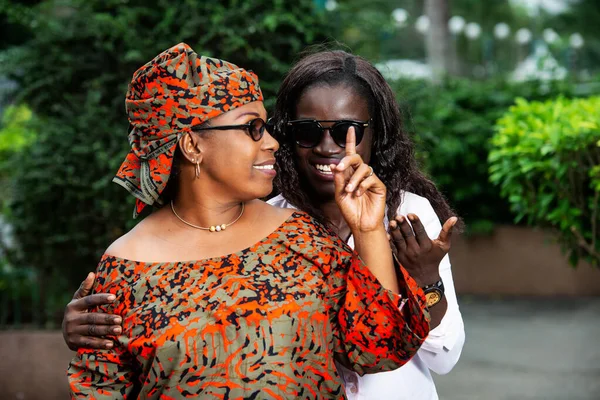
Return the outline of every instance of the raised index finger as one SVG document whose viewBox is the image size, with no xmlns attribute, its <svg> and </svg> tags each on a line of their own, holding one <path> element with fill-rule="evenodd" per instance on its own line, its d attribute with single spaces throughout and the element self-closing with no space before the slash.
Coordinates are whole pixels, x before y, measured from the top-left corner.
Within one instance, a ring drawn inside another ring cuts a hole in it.
<svg viewBox="0 0 600 400">
<path fill-rule="evenodd" d="M 351 126 L 348 130 L 347 132 L 346 139 L 345 151 L 347 156 L 356 154 L 356 139 L 355 128 Z"/>
</svg>

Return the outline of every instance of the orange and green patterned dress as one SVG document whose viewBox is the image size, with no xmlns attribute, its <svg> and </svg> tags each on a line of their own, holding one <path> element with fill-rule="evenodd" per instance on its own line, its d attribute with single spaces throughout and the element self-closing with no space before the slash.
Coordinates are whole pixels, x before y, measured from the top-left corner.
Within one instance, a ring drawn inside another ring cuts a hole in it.
<svg viewBox="0 0 600 400">
<path fill-rule="evenodd" d="M 337 399 L 345 397 L 342 382 L 335 368 L 334 359 L 361 374 L 396 369 L 408 361 L 417 351 L 430 330 L 422 291 L 402 269 L 402 292 L 399 296 L 384 289 L 357 256 L 343 243 L 305 213 L 296 212 L 274 232 L 250 248 L 222 257 L 199 261 L 146 263 L 104 255 L 98 267 L 96 292 L 110 292 L 118 297 L 112 305 L 101 307 L 101 311 L 120 315 L 123 319 L 123 334 L 114 337 L 115 347 L 110 350 L 80 349 L 70 365 L 68 373 L 72 398 L 107 399 L 179 399 L 188 398 L 211 399 Z"/>
</svg>

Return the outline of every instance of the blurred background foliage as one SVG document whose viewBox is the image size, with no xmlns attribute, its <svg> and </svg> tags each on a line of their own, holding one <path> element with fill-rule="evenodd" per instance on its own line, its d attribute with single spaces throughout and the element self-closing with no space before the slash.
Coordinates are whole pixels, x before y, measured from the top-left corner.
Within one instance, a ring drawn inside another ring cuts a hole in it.
<svg viewBox="0 0 600 400">
<path fill-rule="evenodd" d="M 131 218 L 133 199 L 110 180 L 128 151 L 124 97 L 132 72 L 163 50 L 183 40 L 201 54 L 219 57 L 258 72 L 268 108 L 272 106 L 281 77 L 306 46 L 334 41 L 377 64 L 396 92 L 409 129 L 413 133 L 424 169 L 433 177 L 466 221 L 469 235 L 490 232 L 496 224 L 513 222 L 515 203 L 500 196 L 505 187 L 489 184 L 488 159 L 496 123 L 520 97 L 531 101 L 588 96 L 600 92 L 597 66 L 600 59 L 600 1 L 580 0 L 558 12 L 521 1 L 454 0 L 447 4 L 455 28 L 448 32 L 448 74 L 436 82 L 426 62 L 430 54 L 425 43 L 428 28 L 422 0 L 373 0 L 367 3 L 359 0 L 297 0 L 292 3 L 284 0 L 156 1 L 151 4 L 137 0 L 0 0 L 0 183 L 3 189 L 0 195 L 0 308 L 0 325 L 22 323 L 53 327 L 60 321 L 63 308 L 87 271 L 92 270 L 105 247 L 136 223 Z M 509 25 L 508 37 L 496 34 L 498 23 Z M 534 74 L 524 80 L 523 73 Z"/>
<path fill-rule="evenodd" d="M 495 123 L 515 101 L 515 96 L 534 100 L 551 98 L 558 95 L 574 96 L 574 87 L 565 82 L 550 82 L 543 84 L 537 81 L 530 81 L 516 84 L 499 79 L 476 81 L 456 78 L 444 80 L 441 85 L 433 85 L 427 81 L 411 80 L 393 81 L 393 85 L 404 111 L 409 131 L 413 133 L 423 166 L 450 200 L 458 213 L 466 221 L 469 234 L 489 233 L 497 223 L 510 223 L 515 218 L 509 209 L 509 204 L 501 197 L 499 188 L 488 183 L 488 167 L 487 160 Z"/>
<path fill-rule="evenodd" d="M 559 234 L 559 238 L 573 265 L 582 258 L 596 266 L 600 264 L 600 97 L 591 97 L 587 99 L 568 99 L 560 97 L 546 102 L 531 102 L 520 98 L 497 123 L 497 131 L 492 140 L 492 150 L 489 154 L 491 181 L 501 187 L 503 197 L 507 198 L 518 221 L 525 217 L 531 225 L 553 227 Z"/>
</svg>

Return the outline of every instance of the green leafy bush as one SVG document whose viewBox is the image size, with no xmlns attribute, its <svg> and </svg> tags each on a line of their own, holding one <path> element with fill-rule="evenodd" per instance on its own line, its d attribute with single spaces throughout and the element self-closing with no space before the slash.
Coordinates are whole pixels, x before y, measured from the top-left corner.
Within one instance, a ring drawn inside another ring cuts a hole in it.
<svg viewBox="0 0 600 400">
<path fill-rule="evenodd" d="M 76 288 L 86 272 L 93 269 L 102 251 L 135 222 L 131 220 L 133 201 L 124 190 L 110 182 L 128 150 L 124 96 L 133 72 L 162 51 L 182 41 L 186 42 L 200 54 L 216 56 L 253 70 L 259 75 L 267 105 L 272 104 L 281 78 L 299 52 L 309 44 L 322 40 L 325 27 L 322 13 L 314 12 L 313 0 L 298 0 L 292 7 L 284 0 L 175 1 L 63 0 L 43 2 L 10 21 L 26 28 L 29 39 L 23 45 L 10 47 L 1 55 L 0 76 L 8 75 L 19 84 L 18 101 L 28 104 L 36 115 L 36 139 L 8 160 L 12 193 L 7 217 L 12 225 L 19 248 L 9 253 L 11 265 L 20 268 L 34 268 L 40 288 L 40 314 L 48 320 L 59 320 L 66 297 Z"/>
<path fill-rule="evenodd" d="M 501 198 L 499 188 L 489 183 L 487 158 L 490 150 L 490 140 L 494 133 L 494 124 L 514 103 L 516 96 L 533 100 L 549 99 L 558 95 L 574 96 L 574 86 L 564 82 L 543 83 L 535 82 L 512 83 L 498 80 L 486 81 L 474 81 L 463 79 L 450 79 L 437 86 L 425 81 L 399 80 L 391 83 L 396 92 L 404 113 L 407 128 L 413 135 L 422 164 L 465 221 L 468 233 L 485 233 L 491 231 L 496 223 L 512 223 L 513 218 L 506 200 Z"/>
<path fill-rule="evenodd" d="M 563 98 L 545 102 L 531 102 L 521 99 L 498 121 L 497 132 L 492 140 L 493 149 L 490 153 L 490 180 L 501 188 L 502 195 L 508 199 L 518 221 L 525 217 L 530 224 L 552 227 L 559 232 L 559 239 L 569 256 L 570 262 L 575 266 L 581 257 L 598 266 L 600 262 L 600 96 L 586 99 L 570 100 Z"/>
</svg>

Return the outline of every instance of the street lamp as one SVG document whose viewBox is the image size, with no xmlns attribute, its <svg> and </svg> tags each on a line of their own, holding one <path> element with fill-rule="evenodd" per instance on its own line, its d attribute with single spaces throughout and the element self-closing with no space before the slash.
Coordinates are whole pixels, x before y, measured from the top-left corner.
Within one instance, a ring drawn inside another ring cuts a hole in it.
<svg viewBox="0 0 600 400">
<path fill-rule="evenodd" d="M 494 35 L 497 39 L 502 40 L 506 39 L 509 35 L 510 33 L 510 29 L 509 25 L 503 22 L 496 24 L 494 28 Z"/>
<path fill-rule="evenodd" d="M 577 53 L 579 49 L 583 47 L 585 42 L 581 34 L 577 33 L 570 34 L 569 41 L 570 49 L 568 49 L 568 62 L 569 68 L 572 72 L 576 73 L 580 67 Z"/>
<path fill-rule="evenodd" d="M 469 39 L 473 40 L 478 38 L 481 34 L 481 26 L 476 23 L 472 22 L 465 25 L 465 34 Z"/>
<path fill-rule="evenodd" d="M 338 5 L 336 1 L 334 0 L 327 0 L 325 4 L 325 6 L 326 10 L 331 12 L 336 10 Z"/>
<path fill-rule="evenodd" d="M 462 32 L 466 24 L 466 22 L 464 18 L 460 16 L 454 16 L 449 19 L 448 23 L 448 27 L 451 34 L 456 35 Z"/>
<path fill-rule="evenodd" d="M 577 33 L 573 33 L 569 38 L 569 42 L 570 46 L 576 49 L 578 49 L 582 48 L 585 43 L 585 42 L 581 34 Z"/>
<path fill-rule="evenodd" d="M 430 22 L 429 18 L 425 15 L 422 15 L 417 18 L 415 25 L 416 30 L 422 34 L 425 34 L 428 30 L 430 26 Z"/>
<path fill-rule="evenodd" d="M 452 16 L 448 21 L 448 29 L 451 35 L 450 46 L 450 54 L 449 63 L 450 71 L 454 74 L 459 74 L 461 68 L 461 64 L 458 56 L 457 43 L 457 37 L 464 29 L 466 22 L 464 18 L 460 16 Z"/>
<path fill-rule="evenodd" d="M 545 28 L 543 32 L 543 38 L 546 43 L 551 44 L 555 43 L 555 42 L 561 38 L 559 36 L 553 29 L 549 28 Z"/>
<path fill-rule="evenodd" d="M 393 9 L 392 16 L 395 21 L 397 26 L 402 27 L 406 25 L 406 21 L 408 20 L 408 13 L 405 9 L 399 8 L 398 8 L 394 10 Z"/>
<path fill-rule="evenodd" d="M 521 28 L 516 32 L 515 37 L 516 40 L 518 44 L 523 45 L 524 45 L 530 42 L 532 38 L 532 34 L 530 30 L 526 28 Z"/>
</svg>

